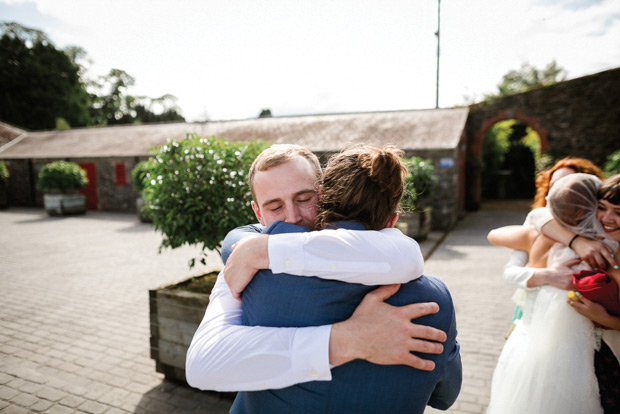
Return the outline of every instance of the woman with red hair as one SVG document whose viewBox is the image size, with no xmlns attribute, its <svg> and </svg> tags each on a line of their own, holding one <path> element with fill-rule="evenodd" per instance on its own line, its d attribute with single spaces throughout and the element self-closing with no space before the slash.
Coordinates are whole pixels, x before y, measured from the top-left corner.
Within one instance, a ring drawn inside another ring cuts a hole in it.
<svg viewBox="0 0 620 414">
<path fill-rule="evenodd" d="M 532 210 L 536 208 L 546 206 L 546 198 L 553 183 L 564 176 L 573 173 L 584 173 L 594 175 L 600 179 L 604 179 L 602 170 L 590 161 L 586 159 L 580 158 L 567 157 L 558 161 L 550 168 L 539 173 L 536 178 L 536 192 L 533 203 L 531 207 Z"/>
</svg>

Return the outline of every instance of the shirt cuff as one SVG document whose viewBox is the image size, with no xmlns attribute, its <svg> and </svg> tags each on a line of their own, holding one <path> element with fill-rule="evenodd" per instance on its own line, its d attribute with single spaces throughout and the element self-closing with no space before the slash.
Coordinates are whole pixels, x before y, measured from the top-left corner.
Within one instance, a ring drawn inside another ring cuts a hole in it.
<svg viewBox="0 0 620 414">
<path fill-rule="evenodd" d="M 317 381 L 328 381 L 332 379 L 329 361 L 329 342 L 332 325 L 325 325 L 317 327 L 310 327 L 296 330 L 292 346 L 292 353 L 293 369 L 298 378 L 298 382 Z"/>
<path fill-rule="evenodd" d="M 306 238 L 299 233 L 286 233 L 284 234 L 269 235 L 268 242 L 269 268 L 274 273 L 289 273 L 293 271 L 299 271 L 304 269 L 304 252 L 303 248 Z"/>
</svg>

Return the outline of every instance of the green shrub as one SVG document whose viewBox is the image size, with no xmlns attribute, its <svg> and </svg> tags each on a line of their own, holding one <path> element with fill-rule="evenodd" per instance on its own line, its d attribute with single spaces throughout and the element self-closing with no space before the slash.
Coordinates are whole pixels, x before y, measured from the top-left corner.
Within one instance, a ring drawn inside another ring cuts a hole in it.
<svg viewBox="0 0 620 414">
<path fill-rule="evenodd" d="M 604 167 L 605 177 L 609 177 L 616 174 L 620 174 L 620 149 L 614 152 L 607 157 L 606 162 Z"/>
<path fill-rule="evenodd" d="M 415 210 L 417 202 L 419 198 L 427 198 L 431 196 L 438 178 L 434 175 L 434 166 L 431 159 L 423 159 L 419 157 L 413 157 L 403 160 L 408 170 L 408 174 L 405 181 L 405 193 L 401 202 L 401 205 L 405 211 L 411 211 Z"/>
<path fill-rule="evenodd" d="M 202 246 L 202 255 L 201 262 L 205 264 L 206 248 L 219 251 L 222 241 L 228 232 L 236 227 L 257 221 L 250 206 L 252 198 L 247 179 L 247 175 L 252 162 L 269 145 L 256 141 L 241 143 L 232 143 L 220 138 L 189 135 L 187 139 L 179 141 L 172 140 L 154 152 L 152 165 L 145 181 L 144 195 L 154 227 L 164 235 L 160 250 L 165 247 L 176 248 L 185 244 Z M 194 258 L 190 262 L 190 267 L 196 263 Z"/>
<path fill-rule="evenodd" d="M 9 173 L 8 169 L 6 165 L 3 161 L 0 161 L 0 182 L 7 182 L 9 178 Z"/>
<path fill-rule="evenodd" d="M 88 184 L 88 179 L 85 171 L 76 163 L 63 161 L 57 161 L 44 165 L 39 173 L 38 180 L 38 186 L 43 192 L 58 191 L 63 193 L 76 191 L 84 187 Z"/>
<path fill-rule="evenodd" d="M 136 191 L 143 192 L 145 187 L 145 182 L 149 173 L 153 167 L 154 159 L 150 157 L 150 159 L 142 161 L 137 164 L 132 171 L 133 186 Z"/>
</svg>

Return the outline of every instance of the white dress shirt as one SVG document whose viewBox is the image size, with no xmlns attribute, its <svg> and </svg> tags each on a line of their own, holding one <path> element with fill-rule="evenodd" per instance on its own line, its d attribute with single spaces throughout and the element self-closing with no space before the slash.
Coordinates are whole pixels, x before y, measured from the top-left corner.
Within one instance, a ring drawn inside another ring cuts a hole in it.
<svg viewBox="0 0 620 414">
<path fill-rule="evenodd" d="M 193 338 L 186 357 L 186 378 L 190 385 L 203 390 L 230 391 L 248 391 L 283 388 L 299 383 L 316 380 L 331 380 L 329 357 L 329 340 L 331 325 L 295 328 L 251 327 L 242 325 L 242 303 L 233 297 L 221 273 L 211 293 L 205 315 Z M 339 230 L 276 235 L 270 235 L 268 243 L 270 262 L 274 272 L 304 275 L 319 275 L 352 283 L 377 284 L 405 283 L 419 277 L 423 271 L 423 258 L 418 244 L 395 229 L 386 229 L 379 231 Z"/>
</svg>

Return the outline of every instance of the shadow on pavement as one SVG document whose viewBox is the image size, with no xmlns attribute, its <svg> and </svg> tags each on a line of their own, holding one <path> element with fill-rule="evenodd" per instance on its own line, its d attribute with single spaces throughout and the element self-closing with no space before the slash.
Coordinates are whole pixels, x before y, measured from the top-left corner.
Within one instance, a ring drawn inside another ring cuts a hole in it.
<svg viewBox="0 0 620 414">
<path fill-rule="evenodd" d="M 134 412 L 138 414 L 167 413 L 192 413 L 227 414 L 234 399 L 235 393 L 220 393 L 212 391 L 201 391 L 190 387 L 185 384 L 168 380 L 164 380 L 161 384 L 155 387 L 143 395 Z"/>
</svg>

